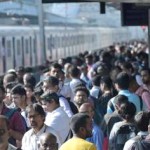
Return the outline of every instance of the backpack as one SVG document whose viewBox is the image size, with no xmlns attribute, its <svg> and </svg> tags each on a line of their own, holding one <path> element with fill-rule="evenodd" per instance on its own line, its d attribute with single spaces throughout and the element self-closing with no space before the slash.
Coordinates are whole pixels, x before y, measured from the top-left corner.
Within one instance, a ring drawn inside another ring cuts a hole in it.
<svg viewBox="0 0 150 150">
<path fill-rule="evenodd" d="M 17 112 L 17 109 L 9 109 L 9 111 L 5 112 L 4 115 L 5 116 L 9 119 L 7 120 L 10 120 L 14 113 Z"/>
<path fill-rule="evenodd" d="M 145 140 L 145 136 L 141 136 L 143 137 L 137 137 L 133 138 L 134 142 L 132 146 L 132 149 L 130 150 L 149 150 L 150 148 L 150 142 L 149 142 Z M 144 145 L 145 145 L 145 146 L 144 147 Z"/>
<path fill-rule="evenodd" d="M 125 124 L 127 125 L 122 125 L 118 130 L 116 134 L 115 143 L 114 141 L 115 150 L 123 150 L 123 148 L 126 142 L 127 141 L 132 138 L 136 136 L 137 132 L 137 127 L 136 129 L 135 125 L 131 124 Z"/>
</svg>

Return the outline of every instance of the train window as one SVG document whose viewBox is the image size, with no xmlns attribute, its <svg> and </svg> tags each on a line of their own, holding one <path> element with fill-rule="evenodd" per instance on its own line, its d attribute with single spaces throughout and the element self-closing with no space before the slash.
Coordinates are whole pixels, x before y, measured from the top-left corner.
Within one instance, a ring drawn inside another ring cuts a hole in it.
<svg viewBox="0 0 150 150">
<path fill-rule="evenodd" d="M 7 51 L 7 56 L 10 57 L 11 57 L 11 41 L 9 39 L 6 43 Z"/>
<path fill-rule="evenodd" d="M 17 46 L 16 44 L 17 51 L 17 55 L 20 55 L 21 48 L 21 44 L 20 40 L 17 40 Z"/>
<path fill-rule="evenodd" d="M 25 49 L 26 53 L 29 53 L 29 45 L 28 47 L 29 43 L 28 39 L 25 39 Z"/>
</svg>

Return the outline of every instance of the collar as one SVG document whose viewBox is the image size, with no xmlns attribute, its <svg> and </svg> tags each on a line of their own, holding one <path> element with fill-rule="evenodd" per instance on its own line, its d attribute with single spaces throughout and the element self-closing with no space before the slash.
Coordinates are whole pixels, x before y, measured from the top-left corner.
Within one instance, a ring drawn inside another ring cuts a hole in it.
<svg viewBox="0 0 150 150">
<path fill-rule="evenodd" d="M 148 135 L 148 131 L 140 131 L 140 133 L 139 131 L 137 135 L 142 136 L 147 136 Z"/>
<path fill-rule="evenodd" d="M 31 133 L 31 137 L 33 135 L 40 136 L 41 134 L 46 132 L 47 126 L 44 124 L 42 128 L 35 134 L 34 130 L 32 128 L 31 131 L 32 129 Z"/>
<path fill-rule="evenodd" d="M 53 113 L 58 112 L 62 110 L 62 107 L 59 107 L 57 108 L 50 113 L 51 114 L 55 114 Z"/>
<path fill-rule="evenodd" d="M 130 91 L 128 90 L 121 90 L 117 93 L 121 95 L 125 93 L 130 93 Z"/>
</svg>

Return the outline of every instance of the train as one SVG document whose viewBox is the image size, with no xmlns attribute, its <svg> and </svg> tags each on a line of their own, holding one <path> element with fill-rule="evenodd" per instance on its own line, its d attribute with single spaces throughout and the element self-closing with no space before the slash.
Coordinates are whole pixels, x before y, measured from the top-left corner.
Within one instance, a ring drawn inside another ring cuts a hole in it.
<svg viewBox="0 0 150 150">
<path fill-rule="evenodd" d="M 60 58 L 76 55 L 81 52 L 97 50 L 108 46 L 114 44 L 112 43 L 127 41 L 134 39 L 136 39 L 138 34 L 136 29 L 136 34 L 134 35 L 129 28 L 119 27 L 120 28 L 100 27 L 74 27 L 46 26 L 45 29 L 45 47 L 46 59 L 51 59 L 52 61 L 57 60 Z M 7 72 L 7 70 L 19 67 L 20 66 L 28 67 L 29 66 L 35 66 L 39 65 L 43 63 L 41 58 L 44 52 L 40 44 L 40 38 L 39 33 L 40 35 L 39 27 L 35 26 L 8 26 L 2 27 L 1 25 L 0 30 L 0 73 L 1 75 Z M 139 33 L 139 39 L 141 36 Z"/>
</svg>

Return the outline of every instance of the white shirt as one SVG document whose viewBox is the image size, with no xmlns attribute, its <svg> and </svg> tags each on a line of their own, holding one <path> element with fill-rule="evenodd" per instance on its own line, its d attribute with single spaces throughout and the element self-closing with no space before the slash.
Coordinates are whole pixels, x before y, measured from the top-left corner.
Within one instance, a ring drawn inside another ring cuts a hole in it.
<svg viewBox="0 0 150 150">
<path fill-rule="evenodd" d="M 97 86 L 93 86 L 91 90 L 90 91 L 90 95 L 96 98 L 97 99 L 99 95 L 100 89 L 101 88 Z"/>
<path fill-rule="evenodd" d="M 49 127 L 45 125 L 43 125 L 43 126 L 39 132 L 35 134 L 33 130 L 34 129 L 31 129 L 24 134 L 22 141 L 22 150 L 38 150 L 39 144 L 39 138 L 42 134 L 46 132 L 51 133 L 55 135 L 57 139 L 57 144 L 58 142 L 60 148 L 60 145 L 61 147 L 62 141 L 58 133 L 51 127 Z"/>
<path fill-rule="evenodd" d="M 73 78 L 70 82 L 70 87 L 72 92 L 71 101 L 75 100 L 74 99 L 76 87 L 77 86 L 83 83 L 80 81 L 82 80 Z"/>
<path fill-rule="evenodd" d="M 71 87 L 70 89 L 70 84 L 68 83 L 63 83 L 62 88 L 61 86 L 60 94 L 67 98 L 71 98 L 72 94 Z"/>
<path fill-rule="evenodd" d="M 47 114 L 45 122 L 46 125 L 51 127 L 55 130 L 57 131 L 61 138 L 63 142 L 64 142 L 66 138 L 68 135 L 70 129 L 69 124 L 69 118 L 65 112 L 62 107 L 60 107 L 56 109 L 52 112 L 50 113 L 49 111 Z"/>
<path fill-rule="evenodd" d="M 68 117 L 72 117 L 73 115 L 73 113 L 70 107 L 68 100 L 66 98 L 62 96 L 62 98 L 60 95 L 59 100 L 60 106 L 62 107 L 68 116 Z"/>
</svg>

